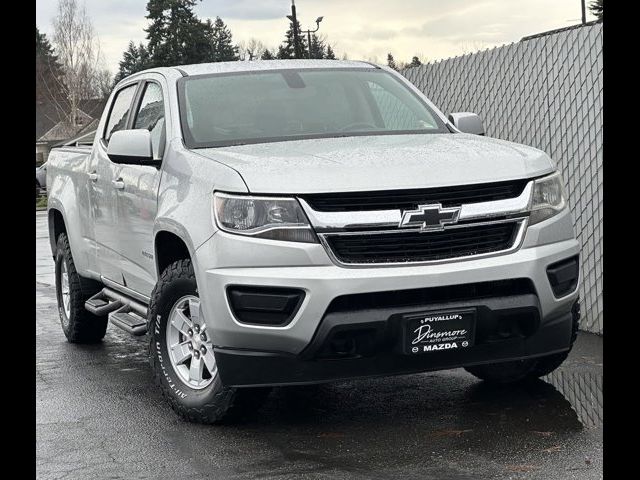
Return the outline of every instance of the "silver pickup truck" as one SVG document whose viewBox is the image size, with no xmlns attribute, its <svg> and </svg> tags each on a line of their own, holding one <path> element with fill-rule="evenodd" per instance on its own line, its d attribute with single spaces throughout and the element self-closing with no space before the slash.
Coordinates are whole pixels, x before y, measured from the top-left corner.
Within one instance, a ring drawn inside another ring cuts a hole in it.
<svg viewBox="0 0 640 480">
<path fill-rule="evenodd" d="M 579 248 L 559 171 L 544 151 L 486 137 L 479 116 L 469 113 L 442 114 L 422 93 L 395 71 L 365 62 L 300 60 L 215 63 L 146 70 L 122 80 L 111 94 L 91 146 L 65 146 L 50 152 L 47 174 L 49 231 L 55 266 L 57 299 L 63 331 L 70 342 L 99 342 L 110 323 L 134 335 L 148 335 L 151 368 L 157 383 L 175 411 L 190 421 L 216 423 L 246 405 L 257 406 L 272 386 L 315 383 L 358 377 L 403 374 L 462 367 L 486 382 L 517 382 L 547 374 L 562 364 L 575 339 L 579 318 Z"/>
</svg>

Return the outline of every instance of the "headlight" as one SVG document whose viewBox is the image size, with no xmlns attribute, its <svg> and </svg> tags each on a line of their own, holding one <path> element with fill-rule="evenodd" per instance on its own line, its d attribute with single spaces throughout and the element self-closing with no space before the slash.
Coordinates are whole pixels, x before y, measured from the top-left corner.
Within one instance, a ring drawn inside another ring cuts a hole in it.
<svg viewBox="0 0 640 480">
<path fill-rule="evenodd" d="M 529 224 L 532 225 L 547 219 L 557 214 L 565 208 L 567 204 L 561 174 L 557 172 L 548 176 L 535 180 L 532 195 L 530 220 Z"/>
<path fill-rule="evenodd" d="M 293 198 L 263 197 L 258 197 L 243 195 L 234 195 L 215 192 L 214 197 L 214 215 L 217 226 L 222 230 L 231 233 L 248 236 L 278 240 L 298 242 L 317 243 L 317 238 L 297 200 Z"/>
</svg>

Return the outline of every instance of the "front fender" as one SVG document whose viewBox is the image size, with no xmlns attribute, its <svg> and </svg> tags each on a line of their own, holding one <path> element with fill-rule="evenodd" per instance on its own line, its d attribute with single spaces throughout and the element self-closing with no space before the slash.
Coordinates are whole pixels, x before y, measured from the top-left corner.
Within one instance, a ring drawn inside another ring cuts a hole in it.
<svg viewBox="0 0 640 480">
<path fill-rule="evenodd" d="M 158 193 L 158 207 L 154 229 L 154 238 L 158 231 L 165 230 L 175 234 L 185 242 L 192 257 L 195 250 L 210 238 L 217 231 L 213 217 L 213 192 L 216 188 L 228 191 L 248 192 L 245 183 L 236 171 L 227 166 L 184 148 L 179 140 L 173 140 L 163 162 L 163 172 Z"/>
</svg>

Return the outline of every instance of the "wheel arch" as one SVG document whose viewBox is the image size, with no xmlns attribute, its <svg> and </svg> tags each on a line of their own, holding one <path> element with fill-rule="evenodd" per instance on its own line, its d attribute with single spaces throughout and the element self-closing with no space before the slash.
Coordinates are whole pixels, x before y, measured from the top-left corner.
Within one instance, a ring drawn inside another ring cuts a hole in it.
<svg viewBox="0 0 640 480">
<path fill-rule="evenodd" d="M 53 207 L 55 208 L 49 208 L 48 213 L 48 224 L 50 245 L 53 257 L 55 257 L 57 252 L 57 242 L 58 238 L 61 233 L 67 233 L 66 223 L 64 215 L 61 209 Z"/>
<path fill-rule="evenodd" d="M 178 233 L 173 229 L 162 229 L 156 231 L 154 238 L 154 254 L 158 278 L 167 266 L 176 261 L 183 259 L 193 259 L 193 249 L 189 241 L 185 240 L 183 236 Z"/>
</svg>

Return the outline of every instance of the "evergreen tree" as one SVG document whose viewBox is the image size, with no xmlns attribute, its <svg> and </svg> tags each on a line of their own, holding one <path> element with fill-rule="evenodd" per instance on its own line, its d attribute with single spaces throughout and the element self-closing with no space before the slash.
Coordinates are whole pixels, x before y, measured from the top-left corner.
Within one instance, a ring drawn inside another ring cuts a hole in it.
<svg viewBox="0 0 640 480">
<path fill-rule="evenodd" d="M 321 59 L 325 58 L 326 53 L 326 49 L 325 42 L 314 33 L 311 38 L 311 44 L 309 49 L 307 52 L 307 56 L 309 51 L 311 52 L 310 58 L 314 59 Z"/>
<path fill-rule="evenodd" d="M 62 95 L 61 86 L 62 68 L 51 44 L 45 34 L 39 32 L 37 25 L 36 28 L 36 101 L 52 101 L 60 99 Z"/>
<path fill-rule="evenodd" d="M 276 58 L 273 54 L 269 49 L 265 49 L 261 57 L 261 60 L 273 60 Z"/>
<path fill-rule="evenodd" d="M 136 71 L 141 71 L 150 68 L 151 62 L 151 58 L 148 50 L 143 43 L 139 43 L 138 50 L 138 60 L 135 67 Z"/>
<path fill-rule="evenodd" d="M 419 59 L 418 56 L 414 56 L 413 55 L 412 60 L 408 66 L 406 67 L 410 68 L 415 67 L 422 65 L 422 63 Z"/>
<path fill-rule="evenodd" d="M 238 47 L 233 45 L 232 35 L 231 32 L 224 22 L 217 16 L 215 22 L 213 23 L 211 36 L 212 54 L 213 56 L 212 61 L 216 62 L 225 61 L 234 61 L 239 60 Z"/>
<path fill-rule="evenodd" d="M 331 45 L 327 45 L 327 48 L 325 57 L 326 59 L 335 60 L 336 58 L 333 48 L 332 49 Z"/>
<path fill-rule="evenodd" d="M 150 60 L 148 52 L 145 46 L 141 43 L 137 46 L 130 40 L 127 50 L 123 54 L 123 58 L 119 63 L 119 70 L 114 79 L 114 85 L 128 76 L 146 69 L 150 67 Z"/>
<path fill-rule="evenodd" d="M 165 66 L 207 62 L 213 60 L 212 42 L 211 41 L 214 27 L 210 21 L 202 22 L 193 11 L 193 7 L 201 0 L 149 0 L 147 7 L 148 13 L 146 17 L 152 23 L 146 28 L 148 43 L 147 49 L 150 59 L 150 66 Z"/>
<path fill-rule="evenodd" d="M 191 13 L 189 17 L 185 14 L 184 20 L 177 16 L 173 28 L 178 32 L 183 32 L 183 35 L 178 34 L 179 39 L 178 44 L 182 47 L 180 60 L 180 64 L 194 64 L 214 61 L 212 37 L 213 33 L 213 26 L 211 20 L 201 21 Z"/>
<path fill-rule="evenodd" d="M 58 60 L 53 48 L 51 44 L 44 33 L 40 33 L 38 28 L 36 25 L 36 57 L 38 57 L 51 61 L 52 64 L 58 64 Z"/>
<path fill-rule="evenodd" d="M 169 60 L 169 46 L 167 42 L 169 34 L 168 29 L 169 20 L 168 16 L 171 0 L 149 0 L 146 7 L 148 13 L 145 17 L 152 22 L 145 30 L 147 32 L 148 48 L 151 58 L 151 62 L 153 66 L 161 65 Z"/>
<path fill-rule="evenodd" d="M 278 59 L 291 59 L 295 58 L 293 21 L 290 21 L 289 28 L 285 34 L 285 39 L 278 49 L 277 56 Z M 297 22 L 298 38 L 300 45 L 300 50 L 303 58 L 308 58 L 307 41 L 304 35 L 300 34 L 301 27 L 300 26 L 300 22 Z"/>
<path fill-rule="evenodd" d="M 594 16 L 595 16 L 600 20 L 604 19 L 603 18 L 603 1 L 605 0 L 593 0 L 589 5 L 589 9 Z"/>
<path fill-rule="evenodd" d="M 397 71 L 398 69 L 393 56 L 391 53 L 388 53 L 387 58 L 387 65 L 391 68 Z"/>
</svg>

